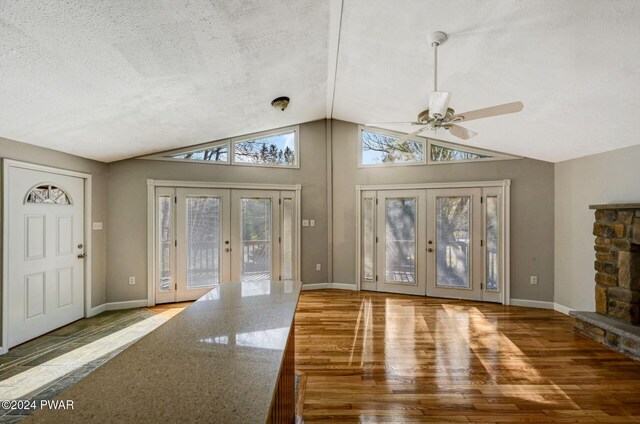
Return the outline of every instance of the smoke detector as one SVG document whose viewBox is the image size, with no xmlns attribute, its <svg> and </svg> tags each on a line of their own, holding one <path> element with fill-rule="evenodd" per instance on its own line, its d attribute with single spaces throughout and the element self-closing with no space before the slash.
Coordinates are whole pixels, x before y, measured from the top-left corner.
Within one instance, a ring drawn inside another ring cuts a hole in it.
<svg viewBox="0 0 640 424">
<path fill-rule="evenodd" d="M 282 111 L 284 111 L 287 107 L 290 101 L 290 98 L 286 96 L 282 96 L 275 99 L 271 102 L 271 106 Z"/>
</svg>

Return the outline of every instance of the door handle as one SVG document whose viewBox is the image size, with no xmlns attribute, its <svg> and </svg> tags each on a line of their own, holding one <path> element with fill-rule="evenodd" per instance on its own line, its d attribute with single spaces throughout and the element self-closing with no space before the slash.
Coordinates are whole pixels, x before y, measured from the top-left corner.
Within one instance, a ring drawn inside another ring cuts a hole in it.
<svg viewBox="0 0 640 424">
<path fill-rule="evenodd" d="M 77 257 L 79 259 L 83 259 L 87 257 L 87 254 L 85 253 L 80 253 L 82 254 L 78 254 Z"/>
<path fill-rule="evenodd" d="M 232 250 L 229 248 L 225 248 L 225 252 L 229 252 Z"/>
<path fill-rule="evenodd" d="M 432 251 L 433 253 L 433 249 L 432 248 L 428 248 L 427 251 L 431 253 Z"/>
</svg>

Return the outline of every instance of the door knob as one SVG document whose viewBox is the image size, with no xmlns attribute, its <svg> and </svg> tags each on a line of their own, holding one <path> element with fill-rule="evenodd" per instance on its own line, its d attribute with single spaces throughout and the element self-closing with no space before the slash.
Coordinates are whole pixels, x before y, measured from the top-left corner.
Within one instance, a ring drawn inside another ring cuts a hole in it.
<svg viewBox="0 0 640 424">
<path fill-rule="evenodd" d="M 225 252 L 229 252 L 232 250 L 229 248 L 225 248 Z"/>
<path fill-rule="evenodd" d="M 227 245 L 230 243 L 227 239 L 224 243 Z"/>
<path fill-rule="evenodd" d="M 428 248 L 427 251 L 429 252 L 433 252 L 433 249 L 432 248 Z"/>
<path fill-rule="evenodd" d="M 87 257 L 86 253 L 80 253 L 82 254 L 78 254 L 77 257 L 79 259 L 83 259 Z"/>
<path fill-rule="evenodd" d="M 432 245 L 430 244 L 433 244 L 433 242 L 434 241 L 430 240 L 429 239 L 428 244 Z"/>
</svg>

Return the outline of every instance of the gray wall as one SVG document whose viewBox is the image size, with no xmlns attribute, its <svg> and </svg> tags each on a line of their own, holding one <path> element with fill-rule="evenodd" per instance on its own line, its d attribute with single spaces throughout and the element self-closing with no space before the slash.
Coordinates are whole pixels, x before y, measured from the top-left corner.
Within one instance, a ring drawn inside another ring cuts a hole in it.
<svg viewBox="0 0 640 424">
<path fill-rule="evenodd" d="M 11 159 L 91 174 L 92 178 L 92 220 L 106 222 L 107 216 L 107 164 L 90 160 L 48 149 L 11 140 L 0 138 L 0 158 Z M 93 307 L 103 304 L 106 298 L 106 281 L 105 277 L 106 265 L 107 228 L 101 231 L 92 231 L 92 252 L 88 252 L 92 268 L 92 283 L 91 290 Z M 0 187 L 2 187 L 2 177 L 0 173 Z M 0 246 L 0 258 L 2 257 L 1 252 L 2 246 Z"/>
<path fill-rule="evenodd" d="M 133 159 L 109 164 L 110 176 L 108 186 L 108 222 L 109 234 L 108 245 L 107 298 L 109 302 L 147 299 L 147 179 L 194 181 L 282 184 L 302 184 L 301 215 L 303 219 L 315 219 L 316 227 L 303 227 L 301 237 L 301 276 L 304 283 L 327 282 L 327 258 L 326 153 L 326 137 L 325 120 L 300 124 L 300 169 L 285 169 L 173 162 Z M 128 276 L 136 276 L 136 285 L 128 285 Z M 322 264 L 322 271 L 314 271 L 317 263 Z"/>
<path fill-rule="evenodd" d="M 334 282 L 355 284 L 356 246 L 355 185 L 474 181 L 511 179 L 511 298 L 546 301 L 553 301 L 554 293 L 553 267 L 554 261 L 553 243 L 554 237 L 554 168 L 552 163 L 528 159 L 474 163 L 361 169 L 357 167 L 358 137 L 356 124 L 334 120 L 332 124 L 333 190 L 333 244 Z M 532 275 L 538 276 L 538 285 L 531 285 L 528 278 Z"/>
<path fill-rule="evenodd" d="M 573 309 L 595 311 L 594 279 L 595 273 L 593 266 L 594 258 L 592 227 L 594 219 L 594 211 L 588 208 L 590 204 L 626 202 L 640 203 L 640 146 L 632 147 L 581 158 L 555 164 L 555 250 L 556 254 L 555 267 L 555 302 Z"/>
</svg>

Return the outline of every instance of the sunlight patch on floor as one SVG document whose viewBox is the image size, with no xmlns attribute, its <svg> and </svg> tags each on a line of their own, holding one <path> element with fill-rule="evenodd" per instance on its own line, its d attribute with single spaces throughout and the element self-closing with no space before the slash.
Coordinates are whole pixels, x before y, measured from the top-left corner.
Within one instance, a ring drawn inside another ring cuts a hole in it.
<svg viewBox="0 0 640 424">
<path fill-rule="evenodd" d="M 31 393 L 54 382 L 69 373 L 144 336 L 152 331 L 185 308 L 170 308 L 159 312 L 155 315 L 76 349 L 16 375 L 0 381 L 0 399 L 7 400 L 24 399 Z"/>
</svg>

